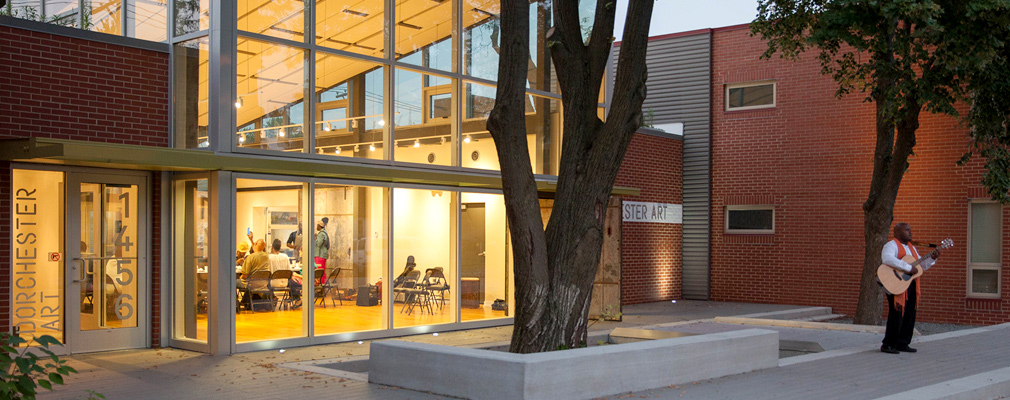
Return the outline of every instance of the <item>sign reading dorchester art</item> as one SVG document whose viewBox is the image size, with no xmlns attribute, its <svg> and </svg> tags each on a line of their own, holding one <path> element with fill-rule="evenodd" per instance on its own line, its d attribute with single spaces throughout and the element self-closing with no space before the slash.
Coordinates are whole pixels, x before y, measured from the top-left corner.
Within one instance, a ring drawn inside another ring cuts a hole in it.
<svg viewBox="0 0 1010 400">
<path fill-rule="evenodd" d="M 13 173 L 12 187 L 13 191 L 13 206 L 11 210 L 13 249 L 12 254 L 12 299 L 11 309 L 13 326 L 17 327 L 24 338 L 45 334 L 52 335 L 63 342 L 62 269 L 61 254 L 63 250 L 63 177 L 62 172 L 22 170 L 15 169 Z"/>
<path fill-rule="evenodd" d="M 623 204 L 623 222 L 645 222 L 675 224 L 682 224 L 682 204 L 624 201 Z"/>
</svg>

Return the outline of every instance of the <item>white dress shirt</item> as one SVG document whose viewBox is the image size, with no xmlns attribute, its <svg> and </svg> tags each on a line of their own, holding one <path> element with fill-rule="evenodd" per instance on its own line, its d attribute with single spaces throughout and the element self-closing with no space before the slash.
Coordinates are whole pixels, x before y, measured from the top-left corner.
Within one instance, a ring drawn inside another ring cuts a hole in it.
<svg viewBox="0 0 1010 400">
<path fill-rule="evenodd" d="M 905 272 L 911 272 L 912 268 L 910 264 L 898 258 L 898 247 L 899 245 L 903 247 L 906 254 L 915 257 L 917 253 L 907 245 L 901 244 L 894 240 L 889 240 L 884 246 L 881 254 L 882 262 L 887 265 L 897 268 Z M 930 268 L 935 262 L 934 258 L 928 257 L 918 265 L 924 270 Z"/>
</svg>

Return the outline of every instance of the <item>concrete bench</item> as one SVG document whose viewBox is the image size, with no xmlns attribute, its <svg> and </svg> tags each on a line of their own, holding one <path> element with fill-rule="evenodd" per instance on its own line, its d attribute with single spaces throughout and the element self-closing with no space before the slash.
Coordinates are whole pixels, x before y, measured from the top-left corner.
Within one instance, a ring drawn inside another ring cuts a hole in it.
<svg viewBox="0 0 1010 400">
<path fill-rule="evenodd" d="M 369 382 L 471 399 L 530 399 L 591 398 L 698 381 L 778 366 L 778 333 L 770 330 L 748 329 L 738 331 L 680 337 L 531 354 L 519 354 L 392 340 L 371 343 Z"/>
</svg>

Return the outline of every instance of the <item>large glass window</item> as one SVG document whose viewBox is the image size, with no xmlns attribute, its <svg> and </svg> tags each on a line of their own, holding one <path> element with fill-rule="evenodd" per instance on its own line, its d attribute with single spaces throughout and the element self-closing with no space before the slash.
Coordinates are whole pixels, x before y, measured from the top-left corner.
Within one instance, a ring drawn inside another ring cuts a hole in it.
<svg viewBox="0 0 1010 400">
<path fill-rule="evenodd" d="M 464 83 L 464 116 L 462 124 L 462 159 L 461 163 L 462 167 L 496 170 L 500 169 L 496 147 L 487 128 L 487 120 L 495 103 L 496 89 L 491 86 L 472 83 Z"/>
<path fill-rule="evenodd" d="M 326 259 L 326 271 L 316 270 L 314 278 L 318 283 L 316 290 L 316 304 L 312 306 L 315 314 L 315 335 L 320 335 L 383 329 L 387 328 L 388 317 L 385 313 L 387 309 L 382 303 L 383 282 L 387 281 L 388 253 L 388 192 L 387 188 L 326 184 L 316 184 L 314 194 L 314 211 L 313 220 L 323 225 L 316 237 L 318 242 L 320 237 L 324 238 L 322 257 Z"/>
<path fill-rule="evenodd" d="M 239 147 L 300 152 L 304 150 L 304 137 L 303 133 L 305 86 L 306 81 L 305 52 L 299 49 L 240 37 L 238 43 L 237 82 L 235 106 L 237 113 L 237 127 L 255 126 L 251 129 L 238 129 L 238 140 Z"/>
<path fill-rule="evenodd" d="M 396 89 L 394 138 L 396 143 L 395 160 L 402 161 L 438 165 L 452 165 L 452 157 L 453 119 L 455 106 L 452 96 L 452 79 L 413 71 L 408 69 L 396 68 Z"/>
<path fill-rule="evenodd" d="M 238 343 L 306 336 L 303 320 L 302 289 L 310 287 L 306 279 L 312 279 L 315 263 L 305 259 L 308 254 L 306 247 L 314 244 L 315 235 L 298 233 L 303 220 L 302 197 L 307 191 L 307 184 L 298 182 L 237 179 L 235 217 L 238 249 L 235 262 L 239 310 L 236 314 L 236 339 Z"/>
<path fill-rule="evenodd" d="M 513 304 L 511 283 L 512 267 L 507 239 L 505 208 L 503 195 L 497 194 L 462 193 L 460 208 L 460 294 L 461 298 L 460 311 L 462 321 L 508 317 L 511 311 L 509 307 Z"/>
<path fill-rule="evenodd" d="M 969 295 L 975 297 L 999 297 L 1001 282 L 1000 278 L 1002 241 L 1001 230 L 1003 221 L 1002 205 L 992 202 L 971 202 L 970 207 L 970 216 L 969 273 Z"/>
<path fill-rule="evenodd" d="M 452 59 L 453 40 L 452 36 L 452 1 L 396 0 L 396 21 L 395 32 L 397 57 L 402 62 L 414 65 L 424 66 L 445 71 L 452 71 L 453 66 Z"/>
<path fill-rule="evenodd" d="M 127 36 L 152 41 L 165 41 L 168 33 L 167 24 L 167 3 L 163 0 L 127 0 L 126 19 L 127 17 Z"/>
<path fill-rule="evenodd" d="M 316 153 L 361 158 L 384 159 L 382 148 L 386 130 L 383 116 L 384 108 L 384 68 L 379 64 L 341 57 L 318 51 L 316 58 L 316 106 L 314 128 Z"/>
<path fill-rule="evenodd" d="M 207 342 L 207 324 L 211 292 L 209 284 L 211 245 L 209 234 L 210 213 L 208 179 L 176 181 L 174 185 L 174 244 L 174 288 L 173 299 L 175 303 L 174 314 L 174 337 L 178 339 L 188 339 L 203 342 Z"/>
<path fill-rule="evenodd" d="M 208 92 L 209 84 L 209 45 L 207 36 L 174 45 L 174 67 L 175 132 L 177 147 L 190 149 L 209 147 L 208 125 L 209 121 L 209 96 Z"/>
<path fill-rule="evenodd" d="M 180 36 L 189 33 L 209 29 L 210 11 L 210 0 L 174 0 L 175 20 L 175 35 Z"/>
<path fill-rule="evenodd" d="M 122 35 L 122 29 L 121 21 L 123 4 L 121 0 L 85 0 L 84 5 L 85 9 L 89 17 L 85 19 L 85 28 L 93 31 L 117 35 Z"/>
<path fill-rule="evenodd" d="M 560 159 L 562 128 L 562 112 L 560 100 L 541 96 L 527 95 L 526 108 L 526 123 L 528 143 L 531 162 L 533 166 L 534 173 L 554 175 L 558 174 L 558 163 Z"/>
<path fill-rule="evenodd" d="M 304 41 L 304 13 L 307 2 L 294 0 L 239 0 L 237 13 L 239 30 L 251 32 L 299 42 Z"/>
<path fill-rule="evenodd" d="M 11 286 L 10 309 L 11 325 L 17 328 L 22 338 L 29 339 L 36 336 L 50 335 L 64 342 L 64 264 L 67 260 L 60 259 L 52 260 L 49 255 L 53 253 L 64 254 L 64 176 L 63 172 L 23 170 L 15 169 L 12 173 L 11 192 L 13 202 L 9 217 L 12 241 L 9 261 L 11 268 L 10 282 Z"/>
<path fill-rule="evenodd" d="M 336 49 L 380 58 L 384 56 L 385 40 L 385 17 L 384 8 L 385 0 L 367 0 L 357 1 L 352 4 L 344 0 L 323 0 L 316 2 L 316 44 Z"/>
<path fill-rule="evenodd" d="M 463 36 L 464 74 L 493 81 L 497 80 L 500 46 L 500 0 L 464 0 L 463 24 L 464 24 Z"/>
<path fill-rule="evenodd" d="M 394 192 L 393 233 L 393 268 L 394 278 L 392 284 L 393 312 L 394 328 L 455 322 L 455 307 L 451 301 L 455 272 L 455 251 L 456 247 L 455 216 L 456 193 L 452 191 L 396 188 Z"/>
</svg>

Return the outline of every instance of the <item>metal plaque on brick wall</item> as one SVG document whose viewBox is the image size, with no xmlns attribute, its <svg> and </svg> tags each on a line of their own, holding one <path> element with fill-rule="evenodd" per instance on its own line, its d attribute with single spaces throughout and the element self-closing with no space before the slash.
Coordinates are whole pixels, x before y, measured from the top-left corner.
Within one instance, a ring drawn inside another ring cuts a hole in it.
<svg viewBox="0 0 1010 400">
<path fill-rule="evenodd" d="M 675 224 L 682 224 L 682 204 L 644 202 L 624 201 L 622 213 L 624 222 L 645 222 Z"/>
</svg>

